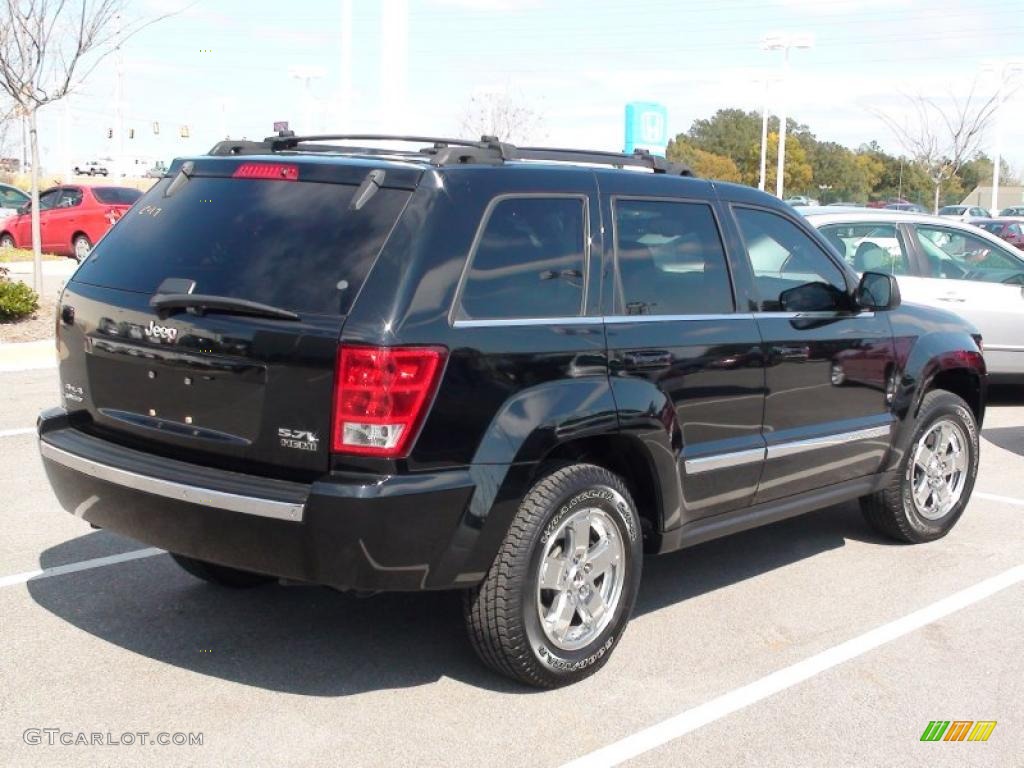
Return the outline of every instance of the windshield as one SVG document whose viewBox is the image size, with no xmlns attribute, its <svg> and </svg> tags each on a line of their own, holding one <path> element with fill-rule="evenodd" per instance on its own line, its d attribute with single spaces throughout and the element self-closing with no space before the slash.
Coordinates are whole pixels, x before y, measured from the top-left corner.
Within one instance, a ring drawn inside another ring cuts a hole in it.
<svg viewBox="0 0 1024 768">
<path fill-rule="evenodd" d="M 350 185 L 194 177 L 169 197 L 163 196 L 172 179 L 162 179 L 99 243 L 73 277 L 75 281 L 151 295 L 167 277 L 195 281 L 194 293 L 240 298 L 299 312 L 345 314 L 411 193 L 383 187 L 358 211 L 347 210 L 355 187 Z"/>
</svg>

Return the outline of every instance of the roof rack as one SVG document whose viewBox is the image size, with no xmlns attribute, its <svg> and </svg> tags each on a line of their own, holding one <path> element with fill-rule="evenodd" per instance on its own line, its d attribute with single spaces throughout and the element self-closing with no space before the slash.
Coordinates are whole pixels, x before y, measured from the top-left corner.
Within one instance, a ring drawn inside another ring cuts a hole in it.
<svg viewBox="0 0 1024 768">
<path fill-rule="evenodd" d="M 210 150 L 209 155 L 231 155 L 264 154 L 279 152 L 324 152 L 359 155 L 398 156 L 426 159 L 433 165 L 444 166 L 472 163 L 497 164 L 515 160 L 580 163 L 618 167 L 647 167 L 655 173 L 683 176 L 695 175 L 686 165 L 673 162 L 642 149 L 637 149 L 631 154 L 594 150 L 536 147 L 520 147 L 504 142 L 493 136 L 482 136 L 479 141 L 436 137 L 378 134 L 332 134 L 296 136 L 293 131 L 284 131 L 260 141 L 220 141 Z M 327 141 L 383 141 L 423 145 L 414 150 L 402 150 L 336 145 L 317 143 Z"/>
</svg>

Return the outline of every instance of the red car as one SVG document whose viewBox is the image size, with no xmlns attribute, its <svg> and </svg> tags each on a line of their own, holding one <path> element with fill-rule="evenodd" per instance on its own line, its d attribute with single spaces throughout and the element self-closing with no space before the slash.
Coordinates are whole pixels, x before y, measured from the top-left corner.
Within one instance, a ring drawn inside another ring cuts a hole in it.
<svg viewBox="0 0 1024 768">
<path fill-rule="evenodd" d="M 1015 219 L 991 219 L 987 220 L 976 220 L 971 223 L 1003 239 L 1020 249 L 1024 249 L 1024 223 Z"/>
<path fill-rule="evenodd" d="M 94 245 L 142 194 L 139 190 L 125 187 L 87 186 L 75 186 L 67 185 L 46 190 L 40 194 L 40 215 L 42 250 L 49 253 L 71 256 L 80 261 L 86 257 Z M 0 221 L 0 248 L 28 248 L 32 247 L 30 204 L 26 204 L 16 215 Z"/>
</svg>

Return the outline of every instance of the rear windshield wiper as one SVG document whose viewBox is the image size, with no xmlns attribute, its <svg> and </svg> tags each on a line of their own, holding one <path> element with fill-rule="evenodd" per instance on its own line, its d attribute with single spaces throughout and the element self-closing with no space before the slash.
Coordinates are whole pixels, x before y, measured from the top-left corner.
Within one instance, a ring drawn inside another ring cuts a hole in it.
<svg viewBox="0 0 1024 768">
<path fill-rule="evenodd" d="M 201 315 L 208 312 L 241 315 L 246 315 L 293 321 L 301 320 L 301 316 L 294 312 L 262 303 L 226 296 L 198 294 L 173 293 L 169 294 L 157 294 L 151 298 L 149 304 L 164 316 L 171 310 L 182 309 Z"/>
</svg>

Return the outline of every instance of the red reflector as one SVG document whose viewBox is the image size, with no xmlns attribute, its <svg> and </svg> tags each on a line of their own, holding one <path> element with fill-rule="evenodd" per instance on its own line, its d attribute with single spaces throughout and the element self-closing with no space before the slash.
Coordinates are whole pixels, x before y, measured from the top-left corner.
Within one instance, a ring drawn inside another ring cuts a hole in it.
<svg viewBox="0 0 1024 768">
<path fill-rule="evenodd" d="M 299 177 L 298 166 L 294 165 L 277 163 L 268 163 L 248 162 L 240 165 L 233 174 L 233 178 L 297 181 Z"/>
<path fill-rule="evenodd" d="M 443 348 L 419 347 L 341 347 L 338 354 L 335 389 L 332 440 L 332 452 L 397 458 L 404 456 L 410 447 L 436 389 L 447 353 Z"/>
</svg>

